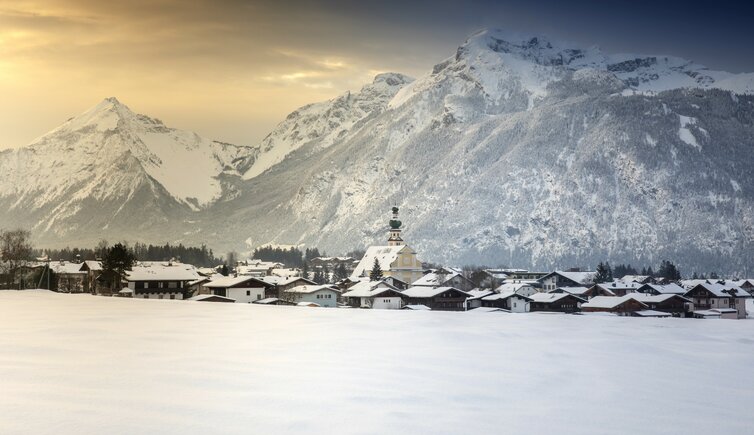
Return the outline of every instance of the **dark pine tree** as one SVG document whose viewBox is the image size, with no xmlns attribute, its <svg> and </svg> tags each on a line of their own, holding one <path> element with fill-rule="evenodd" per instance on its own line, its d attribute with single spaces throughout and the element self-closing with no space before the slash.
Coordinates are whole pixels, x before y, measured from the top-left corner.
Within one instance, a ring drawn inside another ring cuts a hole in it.
<svg viewBox="0 0 754 435">
<path fill-rule="evenodd" d="M 378 281 L 382 279 L 383 277 L 383 272 L 377 258 L 375 258 L 374 262 L 373 267 L 369 275 L 370 281 Z"/>
</svg>

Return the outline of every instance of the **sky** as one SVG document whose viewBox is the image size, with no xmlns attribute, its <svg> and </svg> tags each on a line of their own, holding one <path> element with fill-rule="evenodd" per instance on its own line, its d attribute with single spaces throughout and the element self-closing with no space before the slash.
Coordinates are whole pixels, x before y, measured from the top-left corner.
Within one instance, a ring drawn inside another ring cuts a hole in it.
<svg viewBox="0 0 754 435">
<path fill-rule="evenodd" d="M 126 2 L 104 2 L 100 0 L 0 0 L 0 149 L 24 145 L 111 95 L 138 112 L 163 120 L 168 126 L 195 131 L 205 137 L 243 145 L 256 145 L 285 115 L 305 104 L 332 98 L 348 90 L 357 90 L 380 72 L 395 71 L 417 77 L 429 71 L 433 65 L 452 55 L 469 34 L 483 27 L 497 27 L 602 47 L 603 51 L 677 55 L 706 65 L 711 68 L 735 72 L 754 72 L 754 32 L 749 21 L 754 14 L 754 3 L 674 1 L 580 1 L 522 0 L 500 1 L 470 0 L 401 1 L 387 0 L 364 2 L 345 1 L 133 0 Z"/>
</svg>

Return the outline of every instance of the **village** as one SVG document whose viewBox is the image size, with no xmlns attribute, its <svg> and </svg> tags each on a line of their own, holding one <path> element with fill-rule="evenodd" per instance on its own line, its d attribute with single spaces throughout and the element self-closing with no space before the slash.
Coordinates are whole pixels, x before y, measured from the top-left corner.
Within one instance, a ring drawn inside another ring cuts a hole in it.
<svg viewBox="0 0 754 435">
<path fill-rule="evenodd" d="M 472 280 L 460 269 L 449 267 L 425 268 L 414 250 L 404 242 L 397 207 L 393 207 L 386 245 L 369 247 L 360 260 L 349 257 L 315 257 L 302 269 L 278 262 L 255 259 L 237 260 L 230 266 L 198 267 L 175 260 L 159 261 L 135 261 L 129 270 L 123 270 L 114 281 L 103 273 L 103 263 L 98 260 L 78 260 L 40 261 L 25 266 L 28 272 L 36 271 L 40 279 L 35 287 L 50 288 L 49 282 L 45 284 L 45 269 L 55 275 L 56 291 L 63 293 L 89 293 L 93 295 L 135 298 L 310 307 L 433 311 L 452 311 L 514 313 L 549 313 L 714 319 L 743 319 L 747 317 L 747 302 L 754 294 L 754 279 L 724 279 L 720 278 L 677 280 L 632 274 L 606 280 L 601 271 L 561 270 L 546 272 L 521 269 L 485 269 Z M 311 277 L 308 266 L 315 271 Z"/>
</svg>

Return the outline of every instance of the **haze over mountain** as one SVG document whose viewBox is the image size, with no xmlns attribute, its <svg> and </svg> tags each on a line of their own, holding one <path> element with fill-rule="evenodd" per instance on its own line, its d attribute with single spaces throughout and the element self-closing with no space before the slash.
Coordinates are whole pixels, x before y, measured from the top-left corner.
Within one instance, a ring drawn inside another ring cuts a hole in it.
<svg viewBox="0 0 754 435">
<path fill-rule="evenodd" d="M 304 107 L 290 114 L 258 147 L 243 147 L 219 143 L 169 128 L 110 99 L 23 148 L 0 153 L 0 170 L 13 176 L 0 179 L 0 206 L 9 209 L 2 225 L 30 224 L 40 244 L 90 244 L 101 238 L 210 244 L 214 249 L 248 249 L 268 242 L 312 245 L 334 253 L 384 241 L 389 205 L 400 205 L 406 240 L 424 260 L 537 267 L 589 265 L 601 260 L 658 262 L 662 257 L 674 259 L 685 269 L 743 270 L 746 258 L 754 254 L 754 182 L 750 158 L 754 140 L 754 75 L 718 72 L 679 58 L 653 55 L 605 55 L 597 47 L 583 48 L 538 37 L 490 30 L 475 33 L 450 57 L 416 80 L 394 73 L 380 75 L 360 91 Z M 52 158 L 51 148 L 67 150 L 64 158 Z"/>
</svg>

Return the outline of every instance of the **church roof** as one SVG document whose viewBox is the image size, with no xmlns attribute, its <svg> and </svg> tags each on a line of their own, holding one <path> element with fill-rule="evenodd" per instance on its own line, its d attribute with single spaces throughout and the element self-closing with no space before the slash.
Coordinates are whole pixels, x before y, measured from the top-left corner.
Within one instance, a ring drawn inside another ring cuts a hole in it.
<svg viewBox="0 0 754 435">
<path fill-rule="evenodd" d="M 394 246 L 370 246 L 367 250 L 362 259 L 356 267 L 351 275 L 351 279 L 355 280 L 362 276 L 369 274 L 374 265 L 375 258 L 377 259 L 383 272 L 389 270 L 391 265 L 396 259 L 401 250 L 408 247 L 405 245 L 398 245 Z"/>
</svg>

